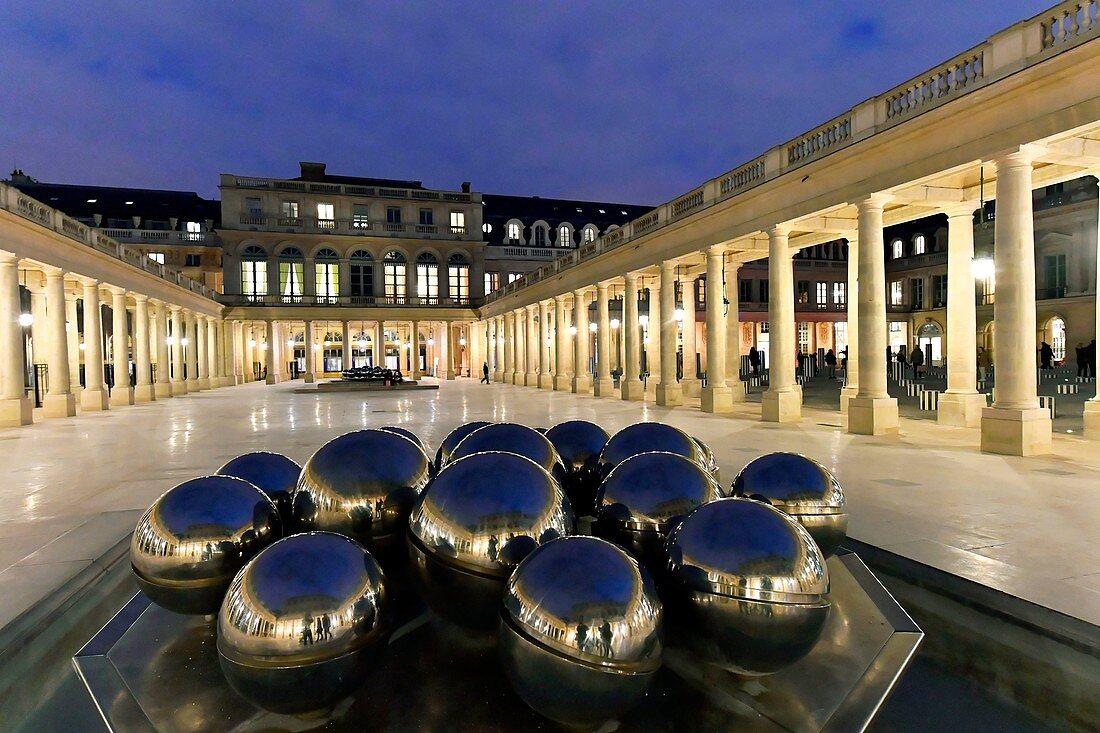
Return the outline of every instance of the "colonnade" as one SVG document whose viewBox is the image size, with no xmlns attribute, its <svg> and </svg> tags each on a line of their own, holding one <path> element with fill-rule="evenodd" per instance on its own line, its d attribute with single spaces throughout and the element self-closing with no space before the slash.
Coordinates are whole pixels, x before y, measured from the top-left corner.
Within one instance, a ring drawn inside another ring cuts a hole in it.
<svg viewBox="0 0 1100 733">
<path fill-rule="evenodd" d="M 905 203 L 891 193 L 874 193 L 847 205 L 850 227 L 815 232 L 809 221 L 780 222 L 747 238 L 719 243 L 608 279 L 538 299 L 484 321 L 486 338 L 497 346 L 492 372 L 495 381 L 630 400 L 646 399 L 646 383 L 656 382 L 653 398 L 658 406 L 682 406 L 686 397 L 699 396 L 703 412 L 727 413 L 744 400 L 737 293 L 737 271 L 742 263 L 763 256 L 762 235 L 766 236 L 769 273 L 768 325 L 770 350 L 767 388 L 759 410 L 763 421 L 794 424 L 802 418 L 802 390 L 796 378 L 797 337 L 792 257 L 796 249 L 839 236 L 849 241 L 847 370 L 840 401 L 849 434 L 886 435 L 899 431 L 898 403 L 889 393 L 887 375 L 887 300 L 883 232 L 885 211 L 891 206 L 894 224 Z M 975 387 L 975 301 L 973 216 L 981 202 L 961 199 L 939 207 L 948 219 L 947 389 L 939 401 L 938 423 L 961 427 L 980 427 L 982 450 L 1022 456 L 1050 451 L 1052 426 L 1049 412 L 1039 406 L 1034 359 L 1036 330 L 1035 255 L 1032 203 L 1033 159 L 1026 146 L 991 159 L 997 182 L 994 264 L 998 292 L 994 303 L 996 383 L 992 405 Z M 703 271 L 706 279 L 705 344 L 697 348 L 692 298 L 686 286 Z M 1100 403 L 1095 399 L 1086 404 L 1086 431 L 1100 438 Z M 612 292 L 622 292 L 621 317 L 612 318 Z M 646 326 L 656 333 L 656 343 L 643 344 L 641 329 Z M 705 381 L 701 389 L 693 366 L 699 358 Z M 655 374 L 643 375 L 642 364 L 659 364 Z M 639 281 L 648 280 L 648 296 L 640 299 Z M 590 335 L 590 302 L 595 298 L 595 322 Z"/>
<path fill-rule="evenodd" d="M 236 383 L 228 367 L 232 362 L 224 336 L 224 323 L 221 318 L 150 297 L 144 294 L 0 251 L 0 426 L 27 425 L 33 421 L 34 387 L 38 377 L 43 417 L 68 417 L 78 413 L 115 409 Z M 31 309 L 25 312 L 20 285 L 30 293 Z M 104 304 L 111 309 L 109 339 L 103 315 Z M 211 310 L 221 309 L 212 302 Z"/>
</svg>

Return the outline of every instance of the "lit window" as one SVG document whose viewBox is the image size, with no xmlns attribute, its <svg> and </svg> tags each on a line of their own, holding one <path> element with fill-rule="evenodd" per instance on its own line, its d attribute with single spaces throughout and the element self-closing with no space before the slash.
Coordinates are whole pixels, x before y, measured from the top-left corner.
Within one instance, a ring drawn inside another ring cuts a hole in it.
<svg viewBox="0 0 1100 733">
<path fill-rule="evenodd" d="M 570 229 L 568 225 L 562 224 L 564 225 L 559 226 L 558 235 L 558 245 L 562 247 L 572 246 L 572 238 Z"/>
<path fill-rule="evenodd" d="M 251 246 L 246 248 L 242 254 L 241 272 L 242 286 L 242 294 L 251 299 L 261 298 L 267 294 L 267 267 L 266 254 L 262 248 Z"/>
<path fill-rule="evenodd" d="M 594 227 L 589 226 L 584 228 L 583 233 L 583 242 L 588 243 L 594 241 L 596 237 L 596 232 Z"/>
<path fill-rule="evenodd" d="M 335 218 L 334 213 L 334 205 L 331 203 L 317 203 L 317 216 L 318 220 L 332 220 Z"/>
<path fill-rule="evenodd" d="M 466 230 L 465 219 L 465 213 L 461 211 L 450 211 L 450 228 L 452 234 L 465 234 Z"/>
<path fill-rule="evenodd" d="M 433 304 L 438 298 L 439 293 L 438 274 L 438 265 L 433 255 L 425 253 L 417 257 L 416 272 L 416 293 L 418 298 L 426 299 Z"/>
<path fill-rule="evenodd" d="M 192 241 L 199 241 L 203 239 L 202 224 L 199 222 L 188 221 L 186 224 L 186 239 Z"/>
<path fill-rule="evenodd" d="M 509 272 L 507 275 L 507 283 L 511 283 L 517 280 L 521 275 L 521 273 L 515 272 Z"/>
<path fill-rule="evenodd" d="M 304 259 L 301 251 L 296 248 L 288 248 L 280 254 L 279 262 L 280 294 L 285 302 L 298 302 L 303 294 L 304 266 Z"/>
<path fill-rule="evenodd" d="M 281 204 L 281 215 L 285 225 L 297 221 L 299 209 L 297 201 L 283 201 Z"/>
<path fill-rule="evenodd" d="M 507 225 L 507 239 L 513 243 L 518 243 L 521 239 L 521 225 L 516 222 L 509 222 Z"/>
<path fill-rule="evenodd" d="M 455 254 L 450 257 L 448 264 L 448 294 L 451 299 L 461 302 L 467 301 L 469 297 L 469 265 L 463 256 Z"/>
<path fill-rule="evenodd" d="M 482 228 L 484 233 L 488 234 L 492 232 L 492 225 L 488 223 L 484 223 Z"/>
<path fill-rule="evenodd" d="M 892 281 L 890 284 L 890 304 L 895 306 L 902 305 L 903 299 L 902 281 Z"/>
<path fill-rule="evenodd" d="M 384 292 L 386 297 L 401 300 L 406 297 L 406 262 L 404 257 L 400 252 L 392 251 L 384 256 Z"/>
<path fill-rule="evenodd" d="M 333 303 L 337 302 L 339 291 L 338 255 L 335 251 L 326 248 L 317 253 L 315 260 L 316 295 L 319 303 Z"/>
<path fill-rule="evenodd" d="M 918 234 L 913 241 L 913 254 L 918 255 L 925 254 L 926 250 L 926 237 L 922 234 Z"/>
<path fill-rule="evenodd" d="M 149 259 L 159 264 L 163 265 L 165 261 L 165 257 L 164 253 L 158 253 L 149 253 L 148 256 Z"/>
<path fill-rule="evenodd" d="M 500 287 L 500 273 L 496 272 L 484 272 L 484 286 L 486 294 L 492 293 Z"/>
<path fill-rule="evenodd" d="M 816 285 L 816 304 L 819 309 L 823 309 L 827 306 L 828 300 L 828 283 L 824 282 L 818 282 Z"/>
<path fill-rule="evenodd" d="M 833 282 L 833 304 L 840 306 L 846 303 L 846 282 Z"/>
<path fill-rule="evenodd" d="M 891 259 L 899 259 L 903 257 L 903 243 L 901 239 L 896 239 L 891 242 Z"/>
</svg>

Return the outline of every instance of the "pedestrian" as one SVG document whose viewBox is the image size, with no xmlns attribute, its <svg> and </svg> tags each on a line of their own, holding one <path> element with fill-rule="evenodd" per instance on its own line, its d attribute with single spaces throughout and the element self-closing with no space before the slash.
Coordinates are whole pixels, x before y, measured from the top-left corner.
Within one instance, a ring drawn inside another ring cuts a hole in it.
<svg viewBox="0 0 1100 733">
<path fill-rule="evenodd" d="M 989 370 L 992 366 L 992 351 L 980 345 L 977 350 L 977 362 L 979 374 L 979 381 L 984 382 L 988 379 L 989 374 Z"/>
<path fill-rule="evenodd" d="M 796 373 L 800 376 L 804 376 L 804 370 L 803 372 L 806 356 L 800 347 L 796 356 Z"/>
<path fill-rule="evenodd" d="M 482 371 L 483 375 L 480 381 L 480 383 L 490 384 L 489 375 L 489 367 L 487 363 L 488 362 L 484 362 Z"/>
<path fill-rule="evenodd" d="M 1041 343 L 1039 352 L 1040 360 L 1040 368 L 1046 370 L 1052 369 L 1052 361 L 1054 354 L 1052 347 L 1044 339 Z"/>
<path fill-rule="evenodd" d="M 832 380 L 835 379 L 837 359 L 833 349 L 830 348 L 826 353 L 824 359 L 825 359 L 825 363 L 828 369 L 828 379 Z"/>
<path fill-rule="evenodd" d="M 755 345 L 750 348 L 748 356 L 752 374 L 754 375 L 759 375 L 760 359 L 760 355 Z"/>
<path fill-rule="evenodd" d="M 1078 377 L 1088 377 L 1088 372 L 1087 349 L 1082 342 L 1078 342 L 1075 347 L 1075 358 L 1077 370 L 1076 375 Z"/>
<path fill-rule="evenodd" d="M 903 343 L 902 345 L 899 345 L 895 356 L 897 362 L 901 367 L 902 374 L 904 374 L 908 366 L 906 349 Z"/>
<path fill-rule="evenodd" d="M 913 371 L 914 377 L 917 380 L 923 380 L 924 374 L 924 353 L 920 348 L 919 344 L 914 346 L 910 359 Z"/>
<path fill-rule="evenodd" d="M 841 365 L 845 373 L 845 377 L 847 377 L 848 371 L 847 369 L 849 356 L 848 346 L 846 345 L 842 352 L 842 361 Z"/>
</svg>

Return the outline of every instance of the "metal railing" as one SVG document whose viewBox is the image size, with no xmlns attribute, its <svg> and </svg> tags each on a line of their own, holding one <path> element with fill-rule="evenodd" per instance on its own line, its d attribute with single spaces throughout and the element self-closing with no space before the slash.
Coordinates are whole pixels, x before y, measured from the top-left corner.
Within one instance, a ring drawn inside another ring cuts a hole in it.
<svg viewBox="0 0 1100 733">
<path fill-rule="evenodd" d="M 479 305 L 484 301 L 480 298 L 464 297 L 431 297 L 409 296 L 361 295 L 326 296 L 322 295 L 268 295 L 219 294 L 216 299 L 225 305 L 262 307 L 293 306 L 366 307 L 429 307 L 452 308 L 471 308 Z"/>
</svg>

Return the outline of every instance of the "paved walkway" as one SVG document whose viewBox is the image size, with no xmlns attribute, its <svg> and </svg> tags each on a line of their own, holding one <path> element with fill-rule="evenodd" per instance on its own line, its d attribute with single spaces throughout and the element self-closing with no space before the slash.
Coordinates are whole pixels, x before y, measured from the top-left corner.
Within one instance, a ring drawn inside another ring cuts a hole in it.
<svg viewBox="0 0 1100 733">
<path fill-rule="evenodd" d="M 159 494 L 185 479 L 214 470 L 232 456 L 258 448 L 282 452 L 301 462 L 326 440 L 350 429 L 388 424 L 408 425 L 433 447 L 457 424 L 478 418 L 547 426 L 571 418 L 590 419 L 611 431 L 640 420 L 665 421 L 685 429 L 713 446 L 726 484 L 749 459 L 772 450 L 796 450 L 817 458 L 836 472 L 847 493 L 852 537 L 1100 625 L 1100 445 L 1071 437 L 1056 437 L 1054 457 L 1022 459 L 979 454 L 977 430 L 942 428 L 924 420 L 903 420 L 903 436 L 890 439 L 846 436 L 835 411 L 808 409 L 801 425 L 790 427 L 760 423 L 757 406 L 745 405 L 735 416 L 704 415 L 695 405 L 671 410 L 644 404 L 461 380 L 442 384 L 441 390 L 388 394 L 300 394 L 301 382 L 272 386 L 254 384 L 69 419 L 44 421 L 27 428 L 0 430 L 6 472 L 0 490 L 0 629 L 50 591 L 78 574 L 129 532 L 141 511 Z"/>
</svg>

